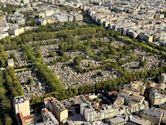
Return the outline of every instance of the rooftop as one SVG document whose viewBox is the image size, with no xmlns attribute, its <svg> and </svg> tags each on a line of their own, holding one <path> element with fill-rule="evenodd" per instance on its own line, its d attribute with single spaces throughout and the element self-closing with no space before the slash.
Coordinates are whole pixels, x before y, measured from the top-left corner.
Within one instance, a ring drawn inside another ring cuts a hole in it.
<svg viewBox="0 0 166 125">
<path fill-rule="evenodd" d="M 26 100 L 25 96 L 18 96 L 14 98 L 14 103 L 17 104 L 25 102 L 27 99 Z"/>
</svg>

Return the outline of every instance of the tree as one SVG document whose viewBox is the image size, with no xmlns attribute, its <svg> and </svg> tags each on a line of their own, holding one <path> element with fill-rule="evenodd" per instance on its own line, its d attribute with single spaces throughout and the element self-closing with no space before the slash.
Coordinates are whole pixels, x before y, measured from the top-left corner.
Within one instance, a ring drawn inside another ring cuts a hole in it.
<svg viewBox="0 0 166 125">
<path fill-rule="evenodd" d="M 3 122 L 1 118 L 0 121 L 0 125 L 3 125 Z"/>
<path fill-rule="evenodd" d="M 51 51 L 47 52 L 49 53 L 49 57 L 55 57 L 55 53 Z"/>
<path fill-rule="evenodd" d="M 32 80 L 34 79 L 30 78 L 28 80 L 28 84 L 32 85 L 34 81 Z"/>
<path fill-rule="evenodd" d="M 6 81 L 6 86 L 8 90 L 13 97 L 18 96 L 19 96 L 23 95 L 23 91 L 21 85 L 18 80 L 16 76 L 13 68 L 11 67 L 7 67 L 5 71 L 5 81 L 6 79 L 5 83 Z"/>
<path fill-rule="evenodd" d="M 0 68 L 1 66 L 4 67 L 6 66 L 6 64 L 8 57 L 5 51 L 4 50 L 4 49 L 1 45 L 0 48 Z"/>
<path fill-rule="evenodd" d="M 31 104 L 35 104 L 39 103 L 43 101 L 43 98 L 38 96 L 32 96 L 31 99 Z"/>
<path fill-rule="evenodd" d="M 1 102 L 4 97 L 5 91 L 5 90 L 2 86 L 0 89 L 0 100 Z"/>
<path fill-rule="evenodd" d="M 13 123 L 11 117 L 8 115 L 6 115 L 5 118 L 5 125 L 12 125 Z"/>
<path fill-rule="evenodd" d="M 68 51 L 66 50 L 70 47 L 69 46 L 68 44 L 64 42 L 60 42 L 59 47 L 59 51 L 63 52 Z"/>
<path fill-rule="evenodd" d="M 35 62 L 35 65 L 38 71 L 41 76 L 42 78 L 43 76 L 43 80 L 44 79 L 46 83 L 50 85 L 52 89 L 52 91 L 60 91 L 64 89 L 64 88 L 63 84 L 59 81 L 55 74 L 45 65 L 44 64 L 39 62 Z"/>
<path fill-rule="evenodd" d="M 93 51 L 91 47 L 85 47 L 85 51 L 86 55 L 91 56 L 93 55 Z"/>
<path fill-rule="evenodd" d="M 17 61 L 16 57 L 14 53 L 11 53 L 10 56 L 11 59 L 12 57 L 15 63 Z"/>
<path fill-rule="evenodd" d="M 80 66 L 79 65 L 82 59 L 80 56 L 78 56 L 74 58 L 74 61 L 73 61 L 76 66 Z"/>
<path fill-rule="evenodd" d="M 142 60 L 140 62 L 140 66 L 143 67 L 146 65 L 146 61 Z"/>
</svg>

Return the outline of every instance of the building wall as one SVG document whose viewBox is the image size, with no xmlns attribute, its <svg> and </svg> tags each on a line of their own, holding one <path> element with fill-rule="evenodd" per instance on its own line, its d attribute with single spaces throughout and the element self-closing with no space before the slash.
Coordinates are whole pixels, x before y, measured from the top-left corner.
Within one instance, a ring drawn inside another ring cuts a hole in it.
<svg viewBox="0 0 166 125">
<path fill-rule="evenodd" d="M 119 123 L 111 123 L 111 125 L 125 125 L 125 122 L 121 122 Z"/>
<path fill-rule="evenodd" d="M 2 33 L 4 34 L 0 34 L 0 39 L 2 39 L 10 35 L 7 33 Z"/>
<path fill-rule="evenodd" d="M 162 104 L 166 102 L 166 97 L 161 97 L 157 98 L 151 98 L 151 103 L 154 105 L 158 105 Z"/>
<path fill-rule="evenodd" d="M 165 124 L 166 124 L 166 113 L 165 113 L 162 118 L 161 122 Z"/>
<path fill-rule="evenodd" d="M 48 10 L 45 12 L 45 16 L 50 16 L 54 14 L 55 13 L 54 10 Z"/>
<path fill-rule="evenodd" d="M 30 109 L 29 100 L 28 100 L 26 101 L 25 101 L 22 103 L 15 104 L 15 113 L 17 114 L 21 112 L 22 112 L 23 117 L 31 115 L 30 114 Z"/>
<path fill-rule="evenodd" d="M 11 35 L 18 36 L 26 31 L 25 30 L 22 26 L 22 28 L 16 29 L 12 29 L 9 31 Z"/>
<path fill-rule="evenodd" d="M 96 111 L 92 109 L 91 111 L 91 109 L 87 109 L 85 108 L 83 112 L 83 114 L 84 118 L 88 121 L 99 121 L 104 119 L 111 118 L 119 114 L 119 110 L 118 109 L 114 109 L 112 108 L 99 111 Z"/>
<path fill-rule="evenodd" d="M 68 118 L 68 110 L 64 110 L 60 112 L 60 122 L 61 122 Z"/>
<path fill-rule="evenodd" d="M 156 125 L 160 124 L 160 118 L 154 117 L 144 114 L 142 114 L 142 117 L 147 120 L 152 121 L 150 122 L 154 125 Z"/>
<path fill-rule="evenodd" d="M 162 83 L 166 83 L 166 74 L 161 74 L 160 82 Z"/>
</svg>

